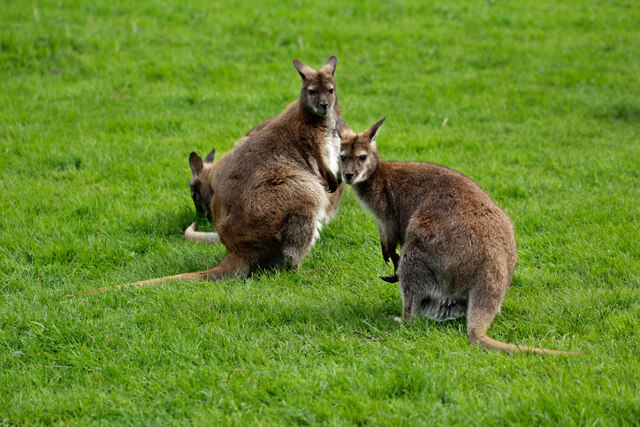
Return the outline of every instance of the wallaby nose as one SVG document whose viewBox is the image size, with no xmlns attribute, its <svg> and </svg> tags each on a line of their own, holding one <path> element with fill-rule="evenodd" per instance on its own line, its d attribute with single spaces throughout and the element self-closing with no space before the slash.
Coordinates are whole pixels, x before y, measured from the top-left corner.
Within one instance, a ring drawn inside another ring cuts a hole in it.
<svg viewBox="0 0 640 427">
<path fill-rule="evenodd" d="M 354 173 L 352 172 L 344 172 L 344 175 L 345 181 L 350 182 L 354 175 Z"/>
<path fill-rule="evenodd" d="M 327 110 L 329 104 L 327 103 L 329 102 L 320 102 L 320 106 L 323 110 Z"/>
</svg>

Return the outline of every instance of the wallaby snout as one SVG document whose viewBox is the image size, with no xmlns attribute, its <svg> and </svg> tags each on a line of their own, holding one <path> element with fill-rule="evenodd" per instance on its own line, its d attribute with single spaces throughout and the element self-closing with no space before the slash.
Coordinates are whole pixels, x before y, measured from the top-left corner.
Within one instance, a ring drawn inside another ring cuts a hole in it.
<svg viewBox="0 0 640 427">
<path fill-rule="evenodd" d="M 349 172 L 345 171 L 344 173 L 343 171 L 343 176 L 345 183 L 350 184 L 352 183 L 353 179 L 355 174 L 353 172 Z"/>
</svg>

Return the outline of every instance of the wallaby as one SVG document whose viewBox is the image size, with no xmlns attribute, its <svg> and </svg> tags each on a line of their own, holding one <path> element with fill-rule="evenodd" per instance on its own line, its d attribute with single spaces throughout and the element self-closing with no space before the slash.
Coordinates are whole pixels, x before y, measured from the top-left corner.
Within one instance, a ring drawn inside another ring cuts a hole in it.
<svg viewBox="0 0 640 427">
<path fill-rule="evenodd" d="M 209 220 L 213 219 L 211 213 L 211 203 L 220 174 L 233 149 L 238 146 L 243 144 L 251 134 L 263 128 L 270 120 L 270 119 L 252 128 L 251 131 L 234 143 L 234 147 L 229 151 L 223 154 L 219 159 L 215 160 L 216 149 L 215 148 L 206 156 L 204 160 L 195 152 L 191 152 L 189 159 L 189 163 L 192 175 L 189 184 L 192 198 L 198 215 L 204 217 Z M 187 227 L 184 233 L 185 240 L 190 241 L 213 244 L 219 243 L 220 239 L 217 232 L 197 232 L 197 222 L 195 221 Z"/>
<path fill-rule="evenodd" d="M 263 128 L 272 119 L 270 119 L 253 128 L 249 133 L 234 143 L 234 147 L 215 160 L 215 148 L 208 154 L 204 160 L 196 153 L 192 152 L 189 157 L 189 162 L 192 174 L 189 184 L 193 201 L 195 205 L 197 214 L 211 220 L 215 221 L 211 213 L 211 206 L 220 174 L 234 148 L 243 144 L 251 134 Z M 215 244 L 220 243 L 218 232 L 196 232 L 198 224 L 195 220 L 184 232 L 184 236 L 187 241 Z M 341 182 L 336 191 L 328 194 L 329 206 L 325 220 L 327 224 L 336 215 L 346 186 Z"/>
<path fill-rule="evenodd" d="M 334 75 L 338 59 L 332 55 L 320 70 L 316 71 L 297 60 L 292 62 L 302 78 L 301 96 L 261 129 L 255 132 L 242 144 L 233 150 L 220 174 L 212 204 L 212 212 L 221 241 L 227 247 L 227 254 L 216 267 L 209 270 L 154 279 L 85 292 L 90 293 L 130 286 L 145 286 L 168 280 L 189 280 L 198 279 L 215 280 L 246 276 L 258 270 L 271 268 L 282 269 L 298 268 L 318 236 L 330 205 L 325 191 L 334 192 L 338 186 L 340 140 L 335 129 L 336 120 L 340 118 Z"/>
<path fill-rule="evenodd" d="M 383 257 L 386 262 L 392 259 L 396 273 L 382 278 L 390 283 L 399 281 L 403 302 L 402 319 L 410 323 L 419 313 L 438 322 L 466 316 L 468 340 L 485 348 L 509 353 L 521 351 L 542 354 L 567 354 L 566 352 L 512 345 L 494 340 L 487 336 L 487 330 L 500 309 L 504 296 L 510 285 L 517 260 L 515 236 L 512 221 L 474 181 L 454 170 L 431 163 L 381 161 L 376 145 L 376 138 L 384 118 L 362 133 L 356 135 L 343 120 L 337 120 L 337 130 L 342 141 L 340 156 L 343 181 L 350 184 L 361 204 L 372 213 L 378 223 Z M 396 247 L 401 244 L 401 256 L 396 255 Z"/>
<path fill-rule="evenodd" d="M 254 127 L 245 135 L 234 143 L 234 147 L 219 158 L 215 160 L 216 149 L 215 148 L 206 156 L 204 160 L 195 152 L 191 152 L 189 159 L 189 163 L 192 174 L 189 184 L 192 198 L 194 202 L 197 214 L 211 220 L 212 218 L 210 204 L 220 173 L 233 149 L 241 145 L 253 134 L 263 128 L 272 120 L 270 118 Z"/>
</svg>

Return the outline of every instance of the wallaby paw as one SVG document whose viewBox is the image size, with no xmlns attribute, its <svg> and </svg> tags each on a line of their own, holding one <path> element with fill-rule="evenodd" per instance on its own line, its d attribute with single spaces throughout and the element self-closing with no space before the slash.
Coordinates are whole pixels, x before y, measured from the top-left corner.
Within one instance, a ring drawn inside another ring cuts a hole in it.
<svg viewBox="0 0 640 427">
<path fill-rule="evenodd" d="M 397 283 L 399 280 L 397 273 L 392 275 L 384 276 L 379 276 L 379 278 L 389 283 Z"/>
<path fill-rule="evenodd" d="M 333 193 L 337 190 L 338 186 L 338 182 L 336 176 L 332 173 L 328 173 L 326 177 L 327 188 L 327 192 L 329 193 Z"/>
</svg>

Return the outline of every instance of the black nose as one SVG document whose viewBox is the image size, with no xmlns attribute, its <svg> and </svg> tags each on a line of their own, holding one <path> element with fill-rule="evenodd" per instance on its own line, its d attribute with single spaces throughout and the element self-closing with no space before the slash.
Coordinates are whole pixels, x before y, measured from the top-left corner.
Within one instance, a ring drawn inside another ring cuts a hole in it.
<svg viewBox="0 0 640 427">
<path fill-rule="evenodd" d="M 350 181 L 353 178 L 354 174 L 353 172 L 345 172 L 344 175 L 346 181 Z"/>
<path fill-rule="evenodd" d="M 327 109 L 329 104 L 327 103 L 329 102 L 320 102 L 320 104 L 319 104 L 321 108 L 325 110 Z"/>
</svg>

